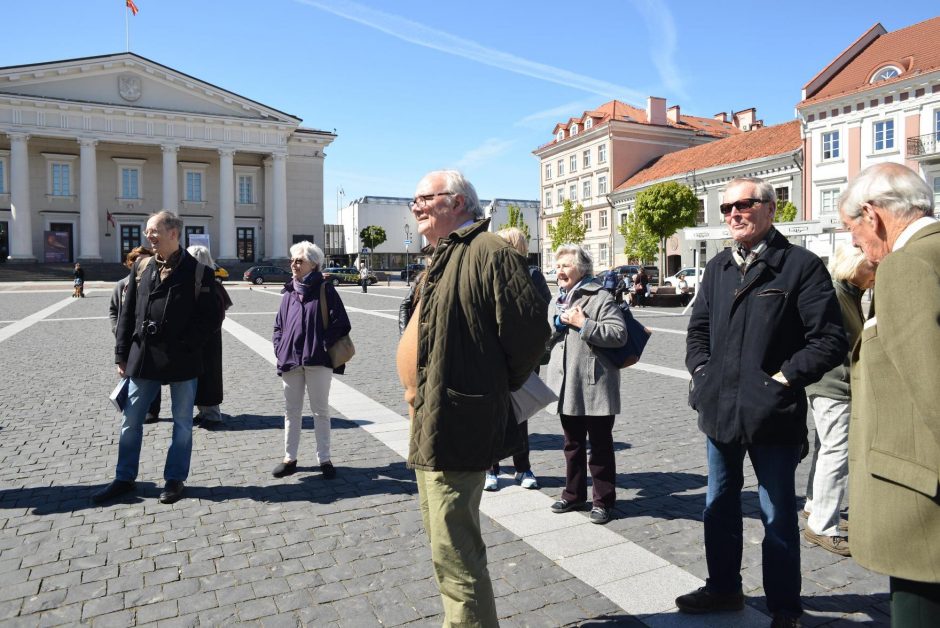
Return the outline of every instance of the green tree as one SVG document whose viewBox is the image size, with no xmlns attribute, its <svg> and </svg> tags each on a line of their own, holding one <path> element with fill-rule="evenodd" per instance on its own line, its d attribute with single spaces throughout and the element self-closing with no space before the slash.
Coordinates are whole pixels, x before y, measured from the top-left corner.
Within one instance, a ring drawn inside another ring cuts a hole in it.
<svg viewBox="0 0 940 628">
<path fill-rule="evenodd" d="M 797 214 L 797 210 L 796 206 L 788 201 L 777 202 L 776 211 L 774 217 L 774 222 L 790 222 L 794 220 Z"/>
<path fill-rule="evenodd" d="M 671 236 L 680 228 L 694 226 L 699 206 L 698 199 L 690 188 L 673 181 L 653 185 L 639 193 L 636 198 L 635 209 L 638 219 L 650 234 L 659 239 L 660 249 L 660 267 L 659 280 L 660 286 L 665 275 L 663 260 L 666 239 Z"/>
<path fill-rule="evenodd" d="M 499 228 L 500 230 L 513 227 L 520 229 L 525 235 L 527 239 L 530 237 L 529 229 L 523 217 L 522 211 L 518 206 L 510 204 L 507 211 L 507 222 L 500 225 Z"/>
<path fill-rule="evenodd" d="M 362 229 L 359 234 L 359 237 L 365 247 L 367 247 L 372 251 L 387 240 L 387 236 L 383 227 L 370 225 Z"/>
<path fill-rule="evenodd" d="M 640 221 L 635 211 L 629 213 L 625 222 L 620 225 L 618 229 L 625 241 L 624 253 L 628 256 L 628 261 L 639 263 L 654 261 L 659 250 L 659 242 L 655 235 L 651 234 Z"/>
<path fill-rule="evenodd" d="M 556 223 L 548 226 L 548 237 L 551 242 L 552 250 L 556 250 L 558 246 L 568 243 L 579 244 L 584 240 L 587 228 L 583 220 L 583 206 L 579 204 L 575 206 L 569 198 L 563 201 L 563 209 Z"/>
</svg>

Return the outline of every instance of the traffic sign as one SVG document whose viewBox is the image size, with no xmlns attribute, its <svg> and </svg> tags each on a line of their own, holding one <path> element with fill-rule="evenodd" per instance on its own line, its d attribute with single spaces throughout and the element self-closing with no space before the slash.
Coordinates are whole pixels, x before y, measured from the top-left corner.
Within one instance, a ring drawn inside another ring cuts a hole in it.
<svg viewBox="0 0 940 628">
<path fill-rule="evenodd" d="M 363 247 L 361 250 L 361 253 L 366 254 L 368 254 L 370 251 L 371 250 L 367 247 Z"/>
<path fill-rule="evenodd" d="M 407 246 L 411 244 L 412 242 L 412 240 L 408 239 L 406 240 L 404 240 L 404 244 Z"/>
</svg>

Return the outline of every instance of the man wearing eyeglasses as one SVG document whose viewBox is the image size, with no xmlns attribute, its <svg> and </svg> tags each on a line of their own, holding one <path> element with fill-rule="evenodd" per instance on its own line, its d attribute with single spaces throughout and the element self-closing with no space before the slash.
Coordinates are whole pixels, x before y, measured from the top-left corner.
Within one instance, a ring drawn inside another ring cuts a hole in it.
<svg viewBox="0 0 940 628">
<path fill-rule="evenodd" d="M 412 421 L 407 466 L 415 469 L 422 517 L 431 547 L 432 561 L 445 612 L 444 626 L 498 627 L 493 590 L 487 568 L 486 549 L 481 533 L 479 509 L 486 471 L 493 463 L 513 453 L 515 420 L 510 411 L 509 391 L 520 388 L 541 359 L 549 332 L 547 306 L 532 282 L 524 259 L 501 238 L 487 231 L 489 220 L 485 220 L 474 187 L 457 171 L 434 171 L 419 181 L 411 208 L 421 233 L 434 251 L 416 291 L 414 308 L 399 344 L 397 363 Z"/>
<path fill-rule="evenodd" d="M 214 278 L 212 269 L 199 263 L 179 244 L 184 222 L 171 212 L 164 210 L 148 218 L 145 234 L 154 252 L 154 257 L 139 258 L 132 268 L 128 280 L 126 296 L 117 322 L 115 356 L 119 375 L 129 378 L 128 399 L 123 411 L 114 481 L 93 496 L 94 503 L 105 503 L 134 490 L 142 442 L 142 425 L 151 402 L 161 394 L 161 385 L 166 382 L 170 387 L 172 399 L 173 431 L 164 469 L 165 486 L 158 499 L 163 503 L 172 503 L 181 499 L 190 468 L 192 445 L 193 410 L 198 378 L 203 371 L 202 346 L 221 325 L 221 307 L 211 290 Z M 198 281 L 196 273 L 202 271 L 202 279 Z"/>
<path fill-rule="evenodd" d="M 743 541 L 742 496 L 744 455 L 749 456 L 757 478 L 764 531 L 763 550 L 763 582 L 767 605 L 773 616 L 773 628 L 801 625 L 799 533 L 794 476 L 806 435 L 807 400 L 804 388 L 841 362 L 848 351 L 839 308 L 828 271 L 816 255 L 787 241 L 772 225 L 776 205 L 773 186 L 757 178 L 740 178 L 727 184 L 720 208 L 735 244 L 712 259 L 706 267 L 688 327 L 686 364 L 692 376 L 688 403 L 698 412 L 698 426 L 707 435 L 708 487 L 703 518 L 708 578 L 704 587 L 676 599 L 677 609 L 688 614 L 740 610 L 745 606 L 740 572 Z"/>
<path fill-rule="evenodd" d="M 849 491 L 853 558 L 864 567 L 890 576 L 892 627 L 940 627 L 940 409 L 937 388 L 940 365 L 940 223 L 932 216 L 935 205 L 934 193 L 920 175 L 901 164 L 883 163 L 864 169 L 839 199 L 840 216 L 855 245 L 862 250 L 869 261 L 878 265 L 874 297 L 877 313 L 865 323 L 852 353 L 851 382 L 853 396 L 849 435 Z"/>
</svg>

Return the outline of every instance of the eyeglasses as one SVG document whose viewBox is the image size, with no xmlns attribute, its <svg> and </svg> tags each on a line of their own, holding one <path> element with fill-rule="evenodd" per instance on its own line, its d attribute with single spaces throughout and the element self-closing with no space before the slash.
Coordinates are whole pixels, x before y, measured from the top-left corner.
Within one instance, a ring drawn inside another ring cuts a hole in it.
<svg viewBox="0 0 940 628">
<path fill-rule="evenodd" d="M 441 192 L 422 195 L 417 195 L 413 200 L 408 203 L 410 209 L 414 209 L 416 206 L 423 207 L 429 204 L 435 197 L 442 196 L 452 196 L 456 194 L 452 192 Z"/>
<path fill-rule="evenodd" d="M 291 257 L 290 262 L 291 265 L 296 264 L 301 265 L 308 261 L 307 259 L 303 258 L 292 258 Z"/>
<path fill-rule="evenodd" d="M 736 209 L 741 212 L 752 209 L 751 208 L 756 204 L 768 202 L 762 199 L 752 198 L 746 198 L 733 202 L 735 203 L 722 203 L 719 207 L 721 214 L 726 215 L 731 213 L 732 209 Z"/>
</svg>

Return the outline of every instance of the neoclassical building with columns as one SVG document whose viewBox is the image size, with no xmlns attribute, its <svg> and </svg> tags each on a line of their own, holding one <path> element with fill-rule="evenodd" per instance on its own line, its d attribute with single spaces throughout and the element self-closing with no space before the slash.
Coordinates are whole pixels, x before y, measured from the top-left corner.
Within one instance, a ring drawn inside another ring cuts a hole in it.
<svg viewBox="0 0 940 628">
<path fill-rule="evenodd" d="M 15 262 L 120 261 L 128 250 L 142 243 L 147 216 L 163 208 L 178 213 L 185 223 L 185 245 L 195 233 L 208 237 L 212 254 L 221 261 L 252 261 L 287 258 L 290 244 L 305 238 L 323 244 L 323 151 L 336 137 L 335 133 L 300 127 L 301 119 L 129 52 L 0 68 L 0 256 Z"/>
</svg>

